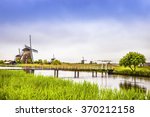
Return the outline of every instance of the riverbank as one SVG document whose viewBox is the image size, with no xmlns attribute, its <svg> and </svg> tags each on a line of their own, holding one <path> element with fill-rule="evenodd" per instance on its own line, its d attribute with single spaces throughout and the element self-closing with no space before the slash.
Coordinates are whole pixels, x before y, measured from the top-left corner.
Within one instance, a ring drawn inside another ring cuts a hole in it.
<svg viewBox="0 0 150 117">
<path fill-rule="evenodd" d="M 121 75 L 135 76 L 144 77 L 150 77 L 150 67 L 138 67 L 136 71 L 134 72 L 132 72 L 128 67 L 124 67 L 116 66 L 118 67 L 114 67 L 114 72 L 113 70 L 112 74 Z"/>
<path fill-rule="evenodd" d="M 80 83 L 76 83 L 72 81 L 57 78 L 41 76 L 35 76 L 32 74 L 28 74 L 23 71 L 16 71 L 0 70 L 0 99 L 3 100 L 132 100 L 136 99 L 137 100 L 141 100 L 150 99 L 150 92 L 146 93 L 144 91 L 140 90 L 131 89 L 127 90 L 123 89 L 118 90 L 114 89 L 109 89 L 99 88 L 98 85 L 89 83 L 88 82 Z"/>
</svg>

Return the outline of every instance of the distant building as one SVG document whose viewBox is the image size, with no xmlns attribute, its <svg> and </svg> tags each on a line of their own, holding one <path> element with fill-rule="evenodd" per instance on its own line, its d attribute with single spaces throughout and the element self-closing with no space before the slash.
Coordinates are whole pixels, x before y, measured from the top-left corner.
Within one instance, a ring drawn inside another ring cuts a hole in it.
<svg viewBox="0 0 150 117">
<path fill-rule="evenodd" d="M 4 64 L 9 65 L 17 64 L 15 63 L 17 62 L 10 60 L 6 60 L 8 61 L 4 61 Z"/>
</svg>

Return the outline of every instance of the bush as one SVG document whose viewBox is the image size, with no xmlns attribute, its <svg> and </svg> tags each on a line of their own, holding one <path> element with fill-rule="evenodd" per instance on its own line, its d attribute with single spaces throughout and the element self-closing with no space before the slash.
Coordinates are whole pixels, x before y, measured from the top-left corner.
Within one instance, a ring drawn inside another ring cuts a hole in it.
<svg viewBox="0 0 150 117">
<path fill-rule="evenodd" d="M 51 63 L 51 64 L 56 65 L 61 65 L 61 62 L 58 60 L 53 60 Z"/>
<path fill-rule="evenodd" d="M 0 64 L 4 64 L 4 61 L 2 60 L 0 60 Z"/>
</svg>

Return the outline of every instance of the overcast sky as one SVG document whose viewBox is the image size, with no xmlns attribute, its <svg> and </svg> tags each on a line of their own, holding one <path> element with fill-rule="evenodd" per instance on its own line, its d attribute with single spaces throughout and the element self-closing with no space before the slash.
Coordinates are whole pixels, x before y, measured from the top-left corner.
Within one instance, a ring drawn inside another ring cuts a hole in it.
<svg viewBox="0 0 150 117">
<path fill-rule="evenodd" d="M 25 44 L 29 45 L 29 35 L 32 35 L 32 47 L 40 52 L 34 55 L 34 59 L 46 59 L 50 60 L 54 54 L 56 58 L 62 61 L 74 62 L 78 62 L 84 57 L 87 61 L 93 60 L 97 60 L 108 59 L 117 62 L 124 55 L 130 51 L 140 52 L 146 56 L 147 61 L 150 61 L 150 0 L 1 0 L 0 3 L 0 59 L 14 59 L 18 52 L 18 48 L 23 49 Z"/>
</svg>

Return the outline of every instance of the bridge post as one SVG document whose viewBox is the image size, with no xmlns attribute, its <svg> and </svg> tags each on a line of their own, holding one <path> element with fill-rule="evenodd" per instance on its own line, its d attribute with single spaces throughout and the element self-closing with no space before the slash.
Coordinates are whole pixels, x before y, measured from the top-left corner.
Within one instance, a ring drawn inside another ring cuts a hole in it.
<svg viewBox="0 0 150 117">
<path fill-rule="evenodd" d="M 54 68 L 54 77 L 56 77 L 56 70 Z"/>
<path fill-rule="evenodd" d="M 58 69 L 54 69 L 54 77 L 58 77 L 59 75 L 59 70 Z"/>
<path fill-rule="evenodd" d="M 79 78 L 79 70 L 75 70 L 74 73 L 74 78 Z"/>
<path fill-rule="evenodd" d="M 76 78 L 76 69 L 74 72 L 74 78 Z"/>
<path fill-rule="evenodd" d="M 57 69 L 56 73 L 56 77 L 59 77 L 59 70 Z"/>
<path fill-rule="evenodd" d="M 77 71 L 77 76 L 79 79 L 79 71 Z"/>
</svg>

